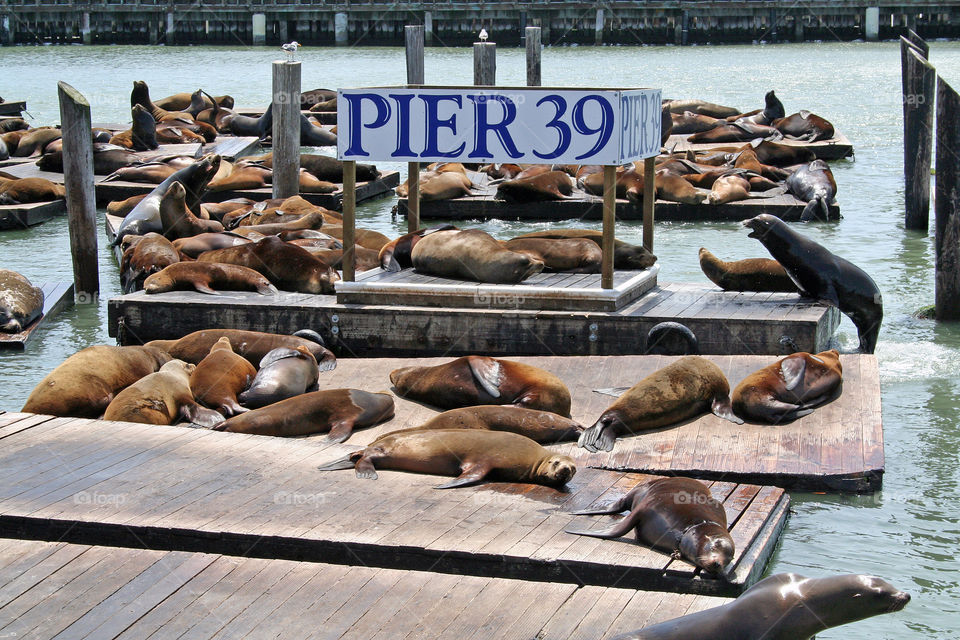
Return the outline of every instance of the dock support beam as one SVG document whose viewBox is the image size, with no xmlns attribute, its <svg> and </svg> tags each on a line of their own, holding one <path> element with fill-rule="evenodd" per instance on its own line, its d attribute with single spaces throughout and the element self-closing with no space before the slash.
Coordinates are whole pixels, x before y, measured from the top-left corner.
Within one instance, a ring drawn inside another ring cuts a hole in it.
<svg viewBox="0 0 960 640">
<path fill-rule="evenodd" d="M 266 17 L 264 13 L 254 13 L 252 17 L 252 42 L 254 46 L 260 46 L 265 45 L 266 25 Z"/>
<path fill-rule="evenodd" d="M 90 20 L 90 12 L 83 12 L 81 16 L 81 25 L 80 29 L 81 35 L 81 40 L 82 44 L 88 45 L 92 44 L 92 38 Z"/>
<path fill-rule="evenodd" d="M 343 163 L 343 199 L 342 204 L 343 210 L 342 243 L 343 247 L 342 258 L 342 280 L 349 282 L 355 281 L 355 226 L 356 218 L 355 214 L 356 206 L 356 161 L 345 161 Z"/>
<path fill-rule="evenodd" d="M 655 157 L 651 157 L 644 160 L 644 185 L 643 200 L 642 241 L 643 247 L 653 253 L 654 231 L 655 182 Z"/>
<path fill-rule="evenodd" d="M 603 167 L 603 182 L 604 186 L 603 201 L 603 215 L 601 248 L 602 252 L 601 285 L 602 289 L 612 289 L 614 282 L 614 235 L 616 204 L 616 166 L 607 165 Z"/>
<path fill-rule="evenodd" d="M 425 25 L 407 25 L 405 29 L 405 36 L 407 79 L 407 85 L 425 85 L 424 51 L 425 35 Z M 420 224 L 419 215 L 419 178 L 420 162 L 408 162 L 408 207 L 407 219 L 408 233 L 412 233 L 418 230 Z"/>
<path fill-rule="evenodd" d="M 596 11 L 595 33 L 594 44 L 597 45 L 601 45 L 603 41 L 604 19 L 604 9 L 599 7 Z"/>
<path fill-rule="evenodd" d="M 803 18 L 798 15 L 794 15 L 794 42 L 804 42 L 804 27 Z"/>
<path fill-rule="evenodd" d="M 343 12 L 339 12 L 335 14 L 335 43 L 339 46 L 343 46 L 348 44 L 348 14 Z"/>
<path fill-rule="evenodd" d="M 905 225 L 907 229 L 927 230 L 929 226 L 930 188 L 930 171 L 932 148 L 936 71 L 913 46 L 905 44 L 907 40 L 901 39 L 901 46 L 905 54 L 902 58 L 905 64 L 904 73 L 904 165 L 905 187 Z"/>
<path fill-rule="evenodd" d="M 682 15 L 680 29 L 680 45 L 684 46 L 688 45 L 689 39 L 689 15 L 687 11 L 683 11 Z"/>
<path fill-rule="evenodd" d="M 474 85 L 481 86 L 494 86 L 496 83 L 496 44 L 492 42 L 475 42 L 473 46 L 474 48 Z"/>
<path fill-rule="evenodd" d="M 287 43 L 289 39 L 288 21 L 282 16 L 278 23 L 278 33 L 281 43 Z"/>
<path fill-rule="evenodd" d="M 299 193 L 300 145 L 300 117 L 301 63 L 289 61 L 274 61 L 272 67 L 273 94 L 272 103 L 273 120 L 272 125 L 273 165 L 272 194 L 275 199 L 291 197 Z"/>
<path fill-rule="evenodd" d="M 165 41 L 166 45 L 170 46 L 175 44 L 176 36 L 175 16 L 173 12 L 167 12 L 166 17 L 166 26 Z"/>
<path fill-rule="evenodd" d="M 0 19 L 0 44 L 6 46 L 10 46 L 14 44 L 14 40 L 10 16 L 5 14 Z"/>
<path fill-rule="evenodd" d="M 542 82 L 541 54 L 542 50 L 541 43 L 541 27 L 525 27 L 525 34 L 526 66 L 527 78 L 526 82 L 527 86 L 541 86 Z"/>
<path fill-rule="evenodd" d="M 942 78 L 938 78 L 937 95 L 937 145 L 935 201 L 935 286 L 936 320 L 941 321 L 960 321 L 960 210 L 960 165 L 955 150 L 960 148 L 960 97 Z"/>
<path fill-rule="evenodd" d="M 432 44 L 433 38 L 433 27 L 432 12 L 426 11 L 424 14 L 424 24 L 423 24 L 425 31 L 425 44 Z"/>
<path fill-rule="evenodd" d="M 865 27 L 865 39 L 868 41 L 879 41 L 879 7 L 867 7 L 865 13 L 865 19 L 864 23 Z"/>
</svg>

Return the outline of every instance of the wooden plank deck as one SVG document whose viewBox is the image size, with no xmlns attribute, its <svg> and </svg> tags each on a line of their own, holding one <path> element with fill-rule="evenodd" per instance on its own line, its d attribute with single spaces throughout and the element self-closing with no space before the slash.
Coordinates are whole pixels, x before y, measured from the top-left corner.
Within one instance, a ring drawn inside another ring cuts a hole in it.
<svg viewBox="0 0 960 640">
<path fill-rule="evenodd" d="M 818 159 L 833 160 L 854 156 L 853 145 L 847 137 L 839 132 L 835 132 L 834 138 L 812 142 L 807 142 L 787 139 L 779 140 L 779 144 L 812 150 Z M 668 149 L 672 148 L 674 152 L 684 152 L 689 150 L 698 151 L 708 151 L 719 147 L 742 146 L 744 142 L 712 143 L 690 143 L 686 140 L 692 134 L 677 134 L 671 135 L 664 146 Z"/>
<path fill-rule="evenodd" d="M 540 220 L 559 220 L 576 218 L 592 220 L 602 220 L 602 197 L 589 194 L 575 186 L 571 197 L 558 201 L 515 203 L 495 199 L 496 184 L 490 184 L 490 177 L 483 173 L 467 171 L 474 184 L 473 195 L 447 200 L 421 202 L 420 217 L 426 219 L 443 219 L 456 220 L 465 219 Z M 655 203 L 655 220 L 662 221 L 740 221 L 765 213 L 790 221 L 799 220 L 806 203 L 788 193 L 769 198 L 744 200 L 720 205 L 693 205 L 657 199 Z M 642 220 L 642 203 L 617 199 L 616 216 L 623 220 Z M 835 202 L 829 206 L 830 220 L 839 220 L 840 206 Z M 407 216 L 407 198 L 399 198 L 398 211 L 401 216 Z"/>
<path fill-rule="evenodd" d="M 602 639 L 729 602 L 721 598 L 612 588 L 373 568 L 171 551 L 129 549 L 61 543 L 0 539 L 0 556 L 8 561 L 0 570 L 0 632 L 10 637 L 62 637 L 109 639 L 190 637 L 195 639 L 265 637 L 373 640 L 414 638 L 536 638 L 544 640 Z"/>
<path fill-rule="evenodd" d="M 286 439 L 194 429 L 87 420 L 51 418 L 2 437 L 0 464 L 4 480 L 0 493 L 0 536 L 300 560 L 502 578 L 730 596 L 743 592 L 761 572 L 785 522 L 790 497 L 780 488 L 709 482 L 713 495 L 726 505 L 737 550 L 726 579 L 705 575 L 685 563 L 625 539 L 604 541 L 563 532 L 578 518 L 568 512 L 617 497 L 653 477 L 582 467 L 563 490 L 525 484 L 495 483 L 438 492 L 438 476 L 383 471 L 377 481 L 357 479 L 352 471 L 320 472 L 315 467 L 357 449 L 355 444 L 331 444 L 319 439 Z M 15 430 L 24 414 L 0 415 L 0 430 L 9 423 Z M 407 423 L 393 420 L 395 429 Z"/>
<path fill-rule="evenodd" d="M 47 202 L 12 205 L 0 205 L 0 230 L 23 229 L 45 222 L 57 216 L 65 215 L 67 211 L 65 198 Z"/>
<path fill-rule="evenodd" d="M 73 303 L 74 290 L 73 283 L 65 282 L 47 282 L 39 286 L 44 292 L 43 314 L 23 331 L 16 334 L 0 333 L 0 349 L 25 349 L 27 343 L 35 338 L 39 329 L 49 320 L 53 318 L 58 312 L 68 305 Z"/>
</svg>

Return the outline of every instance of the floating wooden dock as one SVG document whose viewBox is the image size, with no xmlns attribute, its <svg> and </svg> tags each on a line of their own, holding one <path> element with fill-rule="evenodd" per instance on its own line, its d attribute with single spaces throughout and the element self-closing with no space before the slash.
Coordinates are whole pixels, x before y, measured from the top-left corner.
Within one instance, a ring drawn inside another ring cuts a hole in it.
<svg viewBox="0 0 960 640">
<path fill-rule="evenodd" d="M 0 116 L 19 118 L 26 109 L 26 101 L 2 101 L 0 104 Z"/>
<path fill-rule="evenodd" d="M 602 639 L 729 602 L 721 598 L 588 586 L 385 569 L 171 551 L 120 548 L 0 538 L 0 584 L 6 585 L 0 595 L 1 633 L 18 637 L 93 637 L 104 640 L 116 638 L 176 637 L 185 634 L 198 640 L 221 638 L 304 637 L 349 640 L 531 638 L 558 640 Z"/>
<path fill-rule="evenodd" d="M 468 175 L 473 182 L 472 195 L 446 200 L 420 202 L 420 217 L 426 219 L 460 220 L 464 219 L 541 220 L 585 219 L 590 220 L 601 220 L 603 199 L 575 187 L 572 196 L 563 200 L 522 203 L 509 202 L 495 198 L 497 185 L 484 173 L 468 171 Z M 657 199 L 654 204 L 656 221 L 740 221 L 765 213 L 790 221 L 799 220 L 806 203 L 788 193 L 768 198 L 755 198 L 719 205 L 693 205 Z M 616 216 L 623 220 L 642 220 L 642 203 L 618 198 L 616 206 Z M 830 220 L 839 220 L 840 206 L 835 202 L 829 206 Z M 407 198 L 399 198 L 398 211 L 404 218 L 407 214 Z"/>
<path fill-rule="evenodd" d="M 315 467 L 357 449 L 356 444 L 332 444 L 320 438 L 289 439 L 195 429 L 9 413 L 0 416 L 0 465 L 6 477 L 0 492 L 0 535 L 48 540 L 287 559 L 476 576 L 735 597 L 759 578 L 785 524 L 790 497 L 780 488 L 723 482 L 708 483 L 712 494 L 724 505 L 736 552 L 725 579 L 702 573 L 691 565 L 627 539 L 607 541 L 565 533 L 564 528 L 581 521 L 570 512 L 615 499 L 654 476 L 582 468 L 562 490 L 522 483 L 490 483 L 448 491 L 435 490 L 441 477 L 392 471 L 380 472 L 378 481 L 358 479 L 352 471 L 322 472 Z M 600 527 L 608 518 L 593 518 Z M 395 418 L 393 428 L 407 424 Z"/>
<path fill-rule="evenodd" d="M 66 306 L 73 303 L 74 290 L 73 283 L 57 282 L 49 282 L 39 285 L 44 294 L 43 314 L 20 333 L 12 334 L 0 332 L 0 349 L 25 349 L 27 343 L 36 337 L 37 332 L 47 321 L 51 319 Z"/>
<path fill-rule="evenodd" d="M 0 205 L 0 230 L 22 229 L 45 222 L 57 216 L 65 215 L 67 211 L 65 198 L 47 202 L 12 205 Z"/>
<path fill-rule="evenodd" d="M 805 149 L 813 151 L 818 159 L 833 160 L 854 156 L 853 145 L 847 137 L 841 133 L 836 132 L 834 138 L 812 142 L 793 140 L 785 138 L 776 142 L 783 145 Z M 693 134 L 676 134 L 669 137 L 664 147 L 675 152 L 698 151 L 709 151 L 720 147 L 741 146 L 747 143 L 741 142 L 709 143 L 690 143 L 686 140 Z"/>
</svg>

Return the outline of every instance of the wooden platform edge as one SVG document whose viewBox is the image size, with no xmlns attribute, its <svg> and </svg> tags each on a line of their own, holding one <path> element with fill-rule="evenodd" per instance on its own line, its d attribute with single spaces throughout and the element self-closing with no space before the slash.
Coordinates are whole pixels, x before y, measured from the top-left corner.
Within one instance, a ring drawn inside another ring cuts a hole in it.
<svg viewBox="0 0 960 640">
<path fill-rule="evenodd" d="M 733 569 L 737 582 L 747 585 L 753 585 L 763 574 L 769 561 L 779 544 L 780 539 L 788 519 L 791 499 L 788 493 L 784 492 L 779 499 L 776 507 L 769 515 L 766 521 L 752 541 L 750 546 Z M 749 568 L 745 571 L 741 570 L 744 566 Z"/>
<path fill-rule="evenodd" d="M 593 468 L 622 472 L 691 477 L 703 480 L 737 482 L 735 483 L 775 486 L 791 491 L 820 491 L 853 494 L 861 494 L 872 493 L 882 489 L 883 467 L 869 469 L 857 474 L 826 474 L 818 476 L 805 476 L 771 473 L 748 473 L 704 470 L 700 469 L 647 469 L 622 465 L 589 465 Z"/>
</svg>

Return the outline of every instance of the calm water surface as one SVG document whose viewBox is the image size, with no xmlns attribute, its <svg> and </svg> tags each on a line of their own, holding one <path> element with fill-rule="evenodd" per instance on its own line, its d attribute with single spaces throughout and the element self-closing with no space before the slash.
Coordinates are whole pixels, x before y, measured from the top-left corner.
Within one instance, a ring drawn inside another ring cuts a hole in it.
<svg viewBox="0 0 960 640">
<path fill-rule="evenodd" d="M 794 571 L 810 576 L 852 572 L 878 574 L 914 596 L 906 610 L 826 632 L 817 637 L 851 640 L 886 638 L 955 638 L 960 624 L 960 523 L 960 426 L 960 327 L 912 319 L 911 312 L 934 301 L 933 234 L 904 231 L 902 220 L 902 136 L 898 47 L 893 42 L 677 48 L 581 47 L 545 49 L 542 61 L 545 86 L 661 86 L 668 97 L 699 97 L 745 109 L 762 107 L 764 92 L 774 87 L 789 113 L 804 108 L 829 118 L 855 144 L 856 158 L 833 163 L 843 218 L 839 223 L 802 226 L 802 231 L 862 267 L 879 283 L 887 307 L 877 354 L 880 363 L 887 463 L 883 491 L 870 497 L 793 494 L 793 513 L 769 571 Z M 26 99 L 35 124 L 57 123 L 56 80 L 67 80 L 85 94 L 92 103 L 94 122 L 128 122 L 129 91 L 135 79 L 147 80 L 155 97 L 202 87 L 213 94 L 233 94 L 239 105 L 260 105 L 268 102 L 274 49 L 183 47 L 71 47 L 0 48 L 0 64 L 6 71 L 1 94 L 10 99 Z M 1 409 L 18 410 L 35 384 L 67 356 L 91 344 L 108 343 L 105 302 L 71 309 L 57 318 L 25 353 L 0 352 Z M 655 243 L 663 282 L 705 282 L 697 261 L 697 249 L 704 245 L 727 260 L 766 255 L 762 247 L 735 224 L 657 223 Z M 302 49 L 303 89 L 398 84 L 405 79 L 403 51 L 398 48 L 328 49 Z M 29 230 L 0 234 L 0 267 L 18 270 L 37 282 L 72 279 L 66 220 L 57 220 Z M 473 81 L 470 50 L 427 49 L 426 82 L 433 84 L 468 84 Z M 390 219 L 391 198 L 360 205 L 361 224 L 392 236 L 405 227 L 403 221 Z M 960 44 L 933 43 L 930 59 L 943 77 L 960 89 Z M 523 54 L 518 48 L 499 50 L 498 84 L 519 86 L 525 82 Z M 119 294 L 117 265 L 101 244 L 102 300 Z M 494 221 L 478 225 L 497 236 L 543 228 L 548 225 Z M 841 349 L 856 347 L 856 330 L 845 318 L 836 337 Z M 622 222 L 618 236 L 640 242 L 640 227 Z"/>
</svg>

